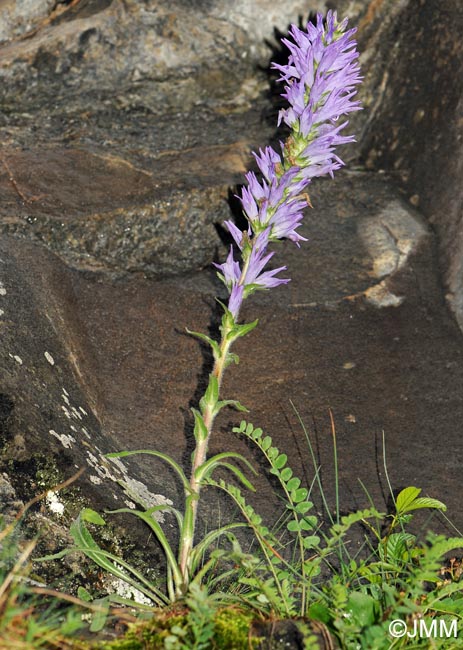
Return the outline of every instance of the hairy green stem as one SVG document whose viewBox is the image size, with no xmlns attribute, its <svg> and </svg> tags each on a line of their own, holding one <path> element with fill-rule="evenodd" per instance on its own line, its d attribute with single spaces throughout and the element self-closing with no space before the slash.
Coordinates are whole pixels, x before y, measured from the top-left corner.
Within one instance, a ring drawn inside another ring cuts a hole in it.
<svg viewBox="0 0 463 650">
<path fill-rule="evenodd" d="M 193 453 L 191 473 L 188 491 L 186 497 L 184 519 L 180 538 L 179 561 L 179 566 L 182 577 L 182 583 L 179 595 L 183 595 L 187 591 L 190 579 L 191 559 L 194 542 L 195 531 L 201 484 L 197 477 L 197 472 L 206 460 L 209 442 L 216 414 L 216 401 L 208 401 L 202 410 L 202 416 L 206 431 L 206 434 L 196 439 L 195 449 Z M 222 326 L 219 352 L 216 356 L 214 366 L 209 379 L 209 388 L 213 380 L 217 381 L 219 396 L 223 377 L 232 343 L 237 338 L 230 336 L 234 325 L 225 321 Z M 244 284 L 250 261 L 250 250 L 243 257 L 243 265 L 239 285 Z M 233 320 L 237 322 L 238 312 Z M 207 389 L 204 398 L 208 393 Z M 247 233 L 243 233 L 244 238 Z"/>
<path fill-rule="evenodd" d="M 197 470 L 203 465 L 206 460 L 209 442 L 215 417 L 215 403 L 209 402 L 204 407 L 203 419 L 207 432 L 203 439 L 197 440 L 192 460 L 191 474 L 189 484 L 189 492 L 186 499 L 184 523 L 181 538 L 181 544 L 179 554 L 179 565 L 183 580 L 182 591 L 185 592 L 189 584 L 191 563 L 191 553 L 193 548 L 197 514 L 201 485 L 197 478 Z M 217 357 L 210 377 L 215 378 L 220 389 L 227 359 L 232 342 L 229 338 L 230 329 L 223 327 L 220 348 L 220 353 Z"/>
</svg>

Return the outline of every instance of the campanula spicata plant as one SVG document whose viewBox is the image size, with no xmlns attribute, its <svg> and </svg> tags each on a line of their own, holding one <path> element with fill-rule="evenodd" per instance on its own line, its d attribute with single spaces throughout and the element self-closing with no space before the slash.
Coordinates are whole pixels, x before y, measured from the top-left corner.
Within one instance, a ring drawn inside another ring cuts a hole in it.
<svg viewBox="0 0 463 650">
<path fill-rule="evenodd" d="M 235 261 L 232 247 L 225 263 L 218 266 L 219 276 L 229 290 L 229 300 L 222 321 L 220 343 L 201 335 L 211 346 L 215 361 L 206 392 L 200 403 L 200 409 L 194 411 L 196 448 L 194 452 L 185 519 L 188 525 L 182 538 L 180 557 L 180 570 L 186 585 L 190 576 L 190 557 L 193 544 L 197 508 L 202 481 L 209 476 L 214 464 L 206 460 L 208 445 L 215 417 L 223 406 L 232 404 L 242 409 L 238 403 L 220 399 L 220 388 L 225 367 L 237 359 L 230 352 L 233 342 L 254 328 L 257 322 L 238 324 L 242 302 L 256 290 L 271 288 L 290 281 L 276 276 L 287 267 L 265 270 L 274 253 L 268 250 L 269 244 L 283 238 L 289 238 L 299 246 L 304 239 L 297 231 L 303 218 L 303 209 L 311 202 L 305 192 L 312 179 L 325 174 L 332 174 L 344 164 L 335 153 L 335 146 L 353 141 L 353 136 L 340 135 L 347 124 L 342 117 L 361 107 L 353 98 L 360 80 L 358 54 L 353 36 L 355 29 L 347 30 L 347 19 L 338 24 L 336 13 L 329 12 L 325 21 L 318 14 L 316 25 L 308 24 L 305 32 L 293 26 L 290 31 L 295 43 L 283 39 L 291 52 L 286 66 L 272 65 L 281 72 L 280 81 L 285 82 L 283 97 L 289 102 L 289 108 L 280 112 L 279 122 L 284 121 L 291 129 L 291 135 L 281 147 L 281 155 L 270 147 L 254 155 L 262 177 L 260 181 L 252 171 L 246 175 L 247 185 L 243 189 L 240 198 L 248 224 L 248 229 L 242 232 L 230 221 L 225 222 L 239 250 L 241 261 Z"/>
<path fill-rule="evenodd" d="M 216 416 L 225 405 L 246 410 L 237 400 L 222 399 L 221 388 L 225 368 L 239 360 L 231 350 L 236 340 L 253 330 L 258 321 L 240 323 L 240 313 L 243 302 L 256 291 L 270 289 L 290 281 L 279 274 L 287 270 L 285 266 L 271 269 L 267 266 L 275 254 L 269 247 L 283 238 L 292 240 L 297 246 L 306 241 L 298 231 L 303 219 L 303 211 L 310 203 L 308 187 L 314 178 L 332 174 L 344 164 L 335 152 L 337 146 L 352 142 L 355 137 L 343 134 L 348 122 L 344 116 L 361 108 L 355 97 L 360 76 L 354 29 L 347 29 L 347 19 L 339 23 L 335 12 L 329 11 L 325 19 L 319 14 L 315 24 L 308 23 L 304 31 L 294 26 L 290 30 L 290 39 L 282 40 L 289 50 L 288 64 L 284 65 L 272 64 L 278 73 L 288 107 L 279 112 L 278 124 L 285 123 L 291 132 L 278 153 L 270 146 L 254 154 L 260 174 L 249 172 L 239 197 L 248 226 L 242 232 L 229 220 L 226 225 L 234 242 L 224 263 L 216 265 L 219 277 L 228 289 L 228 304 L 224 304 L 219 341 L 199 332 L 189 332 L 211 346 L 214 360 L 206 391 L 193 412 L 195 445 L 189 476 L 176 461 L 165 454 L 150 449 L 111 454 L 113 458 L 142 453 L 150 454 L 168 463 L 183 485 L 185 498 L 184 509 L 164 505 L 141 511 L 130 511 L 149 525 L 164 550 L 168 565 L 167 600 L 174 600 L 186 594 L 193 580 L 200 582 L 210 564 L 204 564 L 205 551 L 223 534 L 232 539 L 233 529 L 244 524 L 232 523 L 212 531 L 201 541 L 196 540 L 197 515 L 202 486 L 214 484 L 212 476 L 217 467 L 227 468 L 247 489 L 253 486 L 234 462 L 238 460 L 252 470 L 248 461 L 238 453 L 224 452 L 208 458 L 208 448 Z M 166 600 L 159 590 L 97 546 L 85 525 L 85 521 L 102 524 L 102 518 L 92 511 L 84 510 L 72 531 L 78 547 L 100 564 L 120 577 L 129 570 L 127 581 L 158 604 Z M 293 530 L 309 530 L 315 525 L 307 516 L 301 524 L 298 517 L 308 513 L 307 491 L 289 477 L 291 470 L 286 466 L 286 458 L 264 438 L 256 436 L 252 439 L 266 451 L 271 449 L 272 470 L 282 474 L 296 517 Z M 241 509 L 249 526 L 259 535 L 262 548 L 274 547 L 268 530 L 260 524 L 260 519 L 245 502 L 239 490 L 216 484 L 226 489 Z M 175 515 L 179 531 L 178 552 L 174 552 L 156 516 L 161 509 Z M 307 548 L 317 540 L 312 533 L 305 542 Z M 280 584 L 278 597 L 284 599 L 284 589 Z"/>
</svg>

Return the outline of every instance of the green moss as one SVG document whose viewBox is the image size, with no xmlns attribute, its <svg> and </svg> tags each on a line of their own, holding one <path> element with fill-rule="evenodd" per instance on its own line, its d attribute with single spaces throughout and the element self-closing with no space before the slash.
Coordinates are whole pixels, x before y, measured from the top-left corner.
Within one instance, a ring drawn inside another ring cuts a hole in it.
<svg viewBox="0 0 463 650">
<path fill-rule="evenodd" d="M 51 455 L 47 456 L 41 455 L 36 459 L 36 468 L 35 477 L 37 486 L 43 490 L 52 488 L 59 484 L 64 480 L 64 476 L 62 470 L 59 469 L 55 458 Z"/>
<path fill-rule="evenodd" d="M 178 615 L 160 614 L 148 622 L 132 625 L 126 633 L 123 638 L 108 642 L 101 642 L 92 647 L 96 650 L 163 650 L 165 638 L 170 635 L 172 627 L 176 625 L 182 626 L 186 625 L 187 615 Z"/>
<path fill-rule="evenodd" d="M 212 647 L 218 650 L 236 650 L 242 648 L 246 648 L 257 647 L 259 643 L 259 638 L 250 638 L 249 633 L 254 616 L 252 612 L 248 611 L 238 610 L 235 608 L 227 608 L 218 611 L 214 618 L 215 630 Z"/>
<path fill-rule="evenodd" d="M 93 650 L 164 650 L 164 640 L 170 635 L 173 628 L 177 626 L 184 628 L 188 625 L 188 614 L 177 614 L 161 613 L 148 622 L 131 626 L 123 638 L 112 641 L 98 643 L 92 646 Z M 259 638 L 249 638 L 249 632 L 254 616 L 252 612 L 231 608 L 218 609 L 214 617 L 214 635 L 210 646 L 211 650 L 239 650 L 243 648 L 258 648 Z"/>
</svg>

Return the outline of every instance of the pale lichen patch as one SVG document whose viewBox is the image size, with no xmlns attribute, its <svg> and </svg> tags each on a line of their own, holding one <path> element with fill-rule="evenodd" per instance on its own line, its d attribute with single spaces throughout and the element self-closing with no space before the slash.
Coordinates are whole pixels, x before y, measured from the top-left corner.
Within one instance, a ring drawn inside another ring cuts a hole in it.
<svg viewBox="0 0 463 650">
<path fill-rule="evenodd" d="M 47 351 L 46 352 L 45 350 L 44 355 L 49 364 L 53 366 L 55 365 L 55 363 L 54 359 L 51 354 Z"/>
<path fill-rule="evenodd" d="M 62 409 L 68 419 L 71 419 L 71 415 L 67 408 L 63 405 L 61 405 L 61 411 Z"/>
<path fill-rule="evenodd" d="M 72 436 L 64 434 L 60 434 L 55 431 L 51 429 L 50 428 L 49 433 L 58 439 L 62 444 L 65 448 L 71 448 L 73 443 L 77 442 L 76 441 Z"/>
<path fill-rule="evenodd" d="M 6 288 L 4 286 L 3 282 L 0 281 L 0 296 L 5 296 L 7 293 Z"/>
<path fill-rule="evenodd" d="M 45 500 L 48 507 L 51 511 L 61 517 L 64 513 L 65 507 L 63 503 L 59 499 L 55 491 L 48 491 L 46 495 L 46 499 Z"/>
<path fill-rule="evenodd" d="M 102 484 L 102 479 L 99 477 L 95 475 L 90 475 L 89 478 L 90 482 L 91 482 L 94 484 L 98 485 Z"/>
<path fill-rule="evenodd" d="M 125 475 L 127 474 L 127 469 L 124 465 L 122 461 L 118 458 L 110 458 L 111 462 Z"/>
<path fill-rule="evenodd" d="M 75 407 L 71 407 L 72 414 L 75 419 L 77 419 L 82 420 L 82 416 L 79 412 Z"/>
<path fill-rule="evenodd" d="M 368 302 L 377 308 L 394 307 L 400 306 L 404 300 L 404 296 L 398 296 L 389 290 L 386 282 L 383 281 L 365 291 L 365 297 Z"/>
<path fill-rule="evenodd" d="M 115 593 L 122 598 L 135 601 L 136 602 L 143 605 L 153 606 L 154 603 L 140 591 L 121 579 L 111 578 L 106 585 L 106 589 Z M 123 567 L 117 567 L 122 571 L 124 571 Z"/>
<path fill-rule="evenodd" d="M 146 509 L 157 506 L 169 506 L 174 503 L 164 495 L 152 493 L 145 484 L 129 476 L 127 468 L 119 458 L 105 458 L 99 449 L 95 446 L 94 453 L 87 451 L 87 462 L 95 471 L 99 478 L 108 479 L 119 484 L 123 489 L 126 496 L 132 502 L 139 504 Z M 152 514 L 154 518 L 162 524 L 165 515 L 159 511 Z M 110 470 L 111 464 L 114 469 L 114 474 Z M 100 454 L 100 460 L 95 454 Z"/>
<path fill-rule="evenodd" d="M 166 505 L 171 505 L 174 503 L 171 500 L 164 496 L 159 494 L 154 494 L 148 490 L 147 486 L 141 482 L 128 476 L 126 472 L 124 479 L 121 483 L 127 496 L 134 499 L 147 509 L 155 506 Z M 162 512 L 157 512 L 153 513 L 153 517 L 161 523 L 165 520 Z"/>
<path fill-rule="evenodd" d="M 90 466 L 93 467 L 97 474 L 102 478 L 106 479 L 110 479 L 114 481 L 118 480 L 113 476 L 105 465 L 103 465 L 93 453 L 87 450 L 87 457 L 88 455 L 87 461 Z"/>
</svg>

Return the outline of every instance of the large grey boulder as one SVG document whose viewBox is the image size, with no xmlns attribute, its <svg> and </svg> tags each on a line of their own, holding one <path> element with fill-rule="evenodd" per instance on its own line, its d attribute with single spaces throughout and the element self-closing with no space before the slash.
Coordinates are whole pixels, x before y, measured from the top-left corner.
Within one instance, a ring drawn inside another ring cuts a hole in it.
<svg viewBox="0 0 463 650">
<path fill-rule="evenodd" d="M 240 97 L 256 97 L 255 65 L 267 63 L 268 51 L 265 40 L 271 38 L 274 27 L 283 30 L 307 10 L 305 2 L 298 0 L 277 4 L 262 0 L 258 2 L 211 0 L 193 3 L 179 0 L 168 3 L 152 0 L 148 2 L 114 0 L 95 4 L 73 3 L 69 6 L 25 3 L 23 13 L 18 14 L 15 2 L 6 2 L 3 11 L 5 21 L 1 36 L 4 43 L 1 49 L 0 74 L 0 100 L 13 111 L 20 103 L 23 110 L 31 110 L 41 103 L 72 102 L 81 105 L 90 94 L 95 99 L 116 97 L 121 105 L 140 104 L 159 114 L 193 105 L 198 102 L 239 101 Z"/>
</svg>

